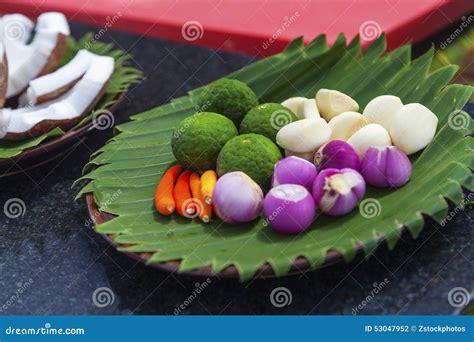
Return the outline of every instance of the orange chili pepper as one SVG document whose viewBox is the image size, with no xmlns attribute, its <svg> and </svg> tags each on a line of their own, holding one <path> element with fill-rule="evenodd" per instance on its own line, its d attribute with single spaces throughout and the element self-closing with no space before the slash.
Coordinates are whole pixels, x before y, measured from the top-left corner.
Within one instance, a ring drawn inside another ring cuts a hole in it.
<svg viewBox="0 0 474 342">
<path fill-rule="evenodd" d="M 213 170 L 207 170 L 202 174 L 201 179 L 201 192 L 204 199 L 207 204 L 212 204 L 212 195 L 217 179 L 217 175 L 215 171 Z"/>
<path fill-rule="evenodd" d="M 209 222 L 212 216 L 212 206 L 204 201 L 201 191 L 201 178 L 198 173 L 194 172 L 190 178 L 190 187 L 194 203 L 195 206 L 201 220 L 206 223 Z"/>
<path fill-rule="evenodd" d="M 186 169 L 178 178 L 173 192 L 174 196 L 174 199 L 176 203 L 176 211 L 182 216 L 187 217 L 191 217 L 197 211 L 192 201 L 192 198 L 190 192 L 190 186 L 189 184 L 192 171 Z"/>
<path fill-rule="evenodd" d="M 181 171 L 182 167 L 181 165 L 175 165 L 167 170 L 164 174 L 156 188 L 154 200 L 156 209 L 160 214 L 168 216 L 172 214 L 175 210 L 175 201 L 173 196 L 173 192 L 174 184 L 179 175 Z"/>
</svg>

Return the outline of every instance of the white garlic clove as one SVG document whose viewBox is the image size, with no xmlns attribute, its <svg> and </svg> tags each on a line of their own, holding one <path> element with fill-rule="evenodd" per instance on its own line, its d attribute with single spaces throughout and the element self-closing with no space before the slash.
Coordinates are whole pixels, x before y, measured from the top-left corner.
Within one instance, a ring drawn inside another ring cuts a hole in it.
<svg viewBox="0 0 474 342">
<path fill-rule="evenodd" d="M 290 109 L 296 115 L 298 119 L 320 118 L 320 116 L 316 103 L 315 99 L 308 99 L 304 97 L 292 97 L 282 102 L 281 104 L 286 107 Z"/>
<path fill-rule="evenodd" d="M 364 126 L 368 124 L 366 117 L 359 113 L 355 112 L 344 112 L 332 118 L 328 123 L 332 131 L 331 140 L 339 140 L 346 141 L 357 131 Z"/>
<path fill-rule="evenodd" d="M 276 138 L 277 144 L 284 149 L 299 153 L 305 153 L 314 151 L 324 144 L 330 139 L 331 133 L 331 129 L 325 120 L 320 118 L 315 119 L 304 119 L 296 121 L 282 127 L 278 132 Z"/>
<path fill-rule="evenodd" d="M 390 133 L 394 145 L 408 155 L 415 153 L 423 149 L 431 142 L 435 135 L 438 122 L 438 118 L 431 110 L 419 103 L 411 103 L 406 105 L 405 105 L 396 112 L 390 129 Z"/>
<path fill-rule="evenodd" d="M 403 106 L 403 104 L 399 97 L 390 95 L 383 95 L 374 98 L 367 104 L 362 114 L 368 119 L 368 123 L 376 123 L 382 125 L 389 132 L 396 112 Z"/>
<path fill-rule="evenodd" d="M 352 111 L 356 112 L 359 110 L 359 106 L 356 101 L 347 95 L 341 92 L 334 90 L 324 89 L 320 89 L 316 94 L 315 98 L 321 117 L 328 121 L 334 117 L 344 112 Z"/>
<path fill-rule="evenodd" d="M 320 114 L 317 107 L 315 99 L 304 99 L 306 100 L 302 101 L 296 113 L 298 119 L 311 119 L 320 118 Z"/>
<path fill-rule="evenodd" d="M 382 126 L 378 124 L 368 124 L 360 129 L 351 136 L 347 142 L 354 147 L 358 154 L 362 159 L 368 149 L 373 146 L 391 146 L 391 139 L 389 134 L 386 129 Z"/>
<path fill-rule="evenodd" d="M 285 157 L 291 156 L 295 156 L 304 159 L 313 163 L 313 162 L 315 151 L 308 152 L 304 153 L 299 153 L 288 150 L 285 150 Z"/>
<path fill-rule="evenodd" d="M 291 97 L 293 98 L 289 98 L 281 103 L 281 104 L 289 109 L 298 116 L 297 112 L 298 113 L 301 103 L 307 99 L 304 97 Z"/>
</svg>

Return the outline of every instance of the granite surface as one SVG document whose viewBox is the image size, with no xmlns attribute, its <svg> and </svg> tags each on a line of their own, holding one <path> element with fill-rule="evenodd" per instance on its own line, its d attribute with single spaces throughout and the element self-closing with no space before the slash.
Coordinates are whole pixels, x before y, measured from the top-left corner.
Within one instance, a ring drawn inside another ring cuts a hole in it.
<svg viewBox="0 0 474 342">
<path fill-rule="evenodd" d="M 459 212 L 452 221 L 443 228 L 429 220 L 420 237 L 415 240 L 405 233 L 394 250 L 390 251 L 383 245 L 370 260 L 358 260 L 349 264 L 340 264 L 299 276 L 265 280 L 255 280 L 244 284 L 231 280 L 212 280 L 196 298 L 190 299 L 200 279 L 161 272 L 143 265 L 118 252 L 92 230 L 84 200 L 74 201 L 78 188 L 71 189 L 71 183 L 81 175 L 81 168 L 88 160 L 90 155 L 111 137 L 112 132 L 94 130 L 83 142 L 56 161 L 13 177 L 0 180 L 0 206 L 12 198 L 20 198 L 25 204 L 24 216 L 13 219 L 0 214 L 0 314 L 173 314 L 179 306 L 181 314 L 349 314 L 451 314 L 455 310 L 448 302 L 448 292 L 455 287 L 463 287 L 472 291 L 474 283 L 473 264 L 474 259 L 472 211 Z M 100 39 L 111 42 L 131 53 L 134 63 L 146 74 L 146 79 L 129 91 L 127 98 L 116 113 L 116 123 L 125 122 L 129 115 L 155 107 L 226 74 L 251 62 L 251 58 L 167 42 L 111 31 Z M 292 294 L 292 303 L 279 309 L 271 304 L 270 293 L 277 287 L 286 287 Z M 111 289 L 108 305 L 104 306 L 92 300 L 94 291 L 104 287 Z M 72 31 L 76 37 L 95 29 L 85 25 L 73 24 Z M 374 288 L 381 288 L 374 296 Z M 468 109 L 473 113 L 473 105 Z"/>
</svg>

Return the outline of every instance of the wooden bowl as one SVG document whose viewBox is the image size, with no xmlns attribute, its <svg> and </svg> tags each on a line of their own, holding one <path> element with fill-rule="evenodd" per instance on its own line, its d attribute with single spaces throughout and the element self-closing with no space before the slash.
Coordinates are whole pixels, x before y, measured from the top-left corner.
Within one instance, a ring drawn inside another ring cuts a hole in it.
<svg viewBox="0 0 474 342">
<path fill-rule="evenodd" d="M 191 276 L 202 277 L 239 278 L 238 270 L 232 265 L 217 273 L 212 272 L 210 265 L 190 271 L 180 272 L 179 269 L 181 262 L 180 260 L 176 260 L 165 262 L 149 264 L 147 263 L 153 253 L 140 253 L 124 252 L 124 254 L 136 260 L 144 263 L 152 267 L 163 271 L 183 274 Z M 85 198 L 90 218 L 98 224 L 104 223 L 114 218 L 115 216 L 107 213 L 101 212 L 96 204 L 92 193 L 86 193 Z M 308 271 L 312 270 L 310 262 L 305 257 L 299 257 L 294 262 L 290 270 L 286 275 L 293 275 L 302 274 Z M 265 262 L 255 273 L 253 278 L 272 278 L 276 277 L 271 266 Z M 344 260 L 342 254 L 336 251 L 327 251 L 326 258 L 323 267 L 335 264 Z M 122 245 L 115 242 L 112 235 L 101 234 L 109 244 L 115 247 L 124 247 L 127 245 Z M 357 246 L 357 256 L 363 255 L 363 250 L 361 246 Z M 383 242 L 385 238 L 379 237 L 379 244 Z"/>
<path fill-rule="evenodd" d="M 5 177 L 15 175 L 30 169 L 38 167 L 56 159 L 63 155 L 78 144 L 84 140 L 83 135 L 85 134 L 93 128 L 93 122 L 91 122 L 78 129 L 66 132 L 64 135 L 47 139 L 38 145 L 25 150 L 20 154 L 13 157 L 0 159 L 0 177 Z M 111 113 L 116 110 L 118 105 L 122 102 L 126 95 L 126 91 L 119 94 L 115 103 L 105 109 Z"/>
</svg>

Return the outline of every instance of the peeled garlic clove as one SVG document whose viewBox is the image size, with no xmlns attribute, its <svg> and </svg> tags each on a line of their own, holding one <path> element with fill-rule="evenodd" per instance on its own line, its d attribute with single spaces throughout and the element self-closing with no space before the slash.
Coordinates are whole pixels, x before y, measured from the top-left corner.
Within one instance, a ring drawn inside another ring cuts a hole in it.
<svg viewBox="0 0 474 342">
<path fill-rule="evenodd" d="M 285 157 L 294 156 L 299 158 L 304 159 L 308 161 L 313 162 L 314 155 L 314 151 L 302 153 L 298 153 L 293 151 L 287 150 L 285 150 Z"/>
<path fill-rule="evenodd" d="M 389 134 L 386 129 L 382 126 L 378 124 L 368 124 L 356 132 L 354 134 L 347 142 L 352 145 L 359 155 L 360 158 L 362 158 L 369 147 L 376 146 L 387 146 L 391 145 L 391 139 Z"/>
<path fill-rule="evenodd" d="M 300 106 L 296 114 L 299 119 L 303 119 L 320 118 L 320 114 L 317 107 L 315 99 L 305 99 L 305 100 L 301 102 Z"/>
<path fill-rule="evenodd" d="M 356 101 L 347 95 L 338 91 L 334 90 L 324 89 L 320 89 L 317 93 L 315 97 L 316 101 L 321 117 L 328 121 L 337 115 L 344 112 L 356 112 L 359 110 L 359 106 Z"/>
<path fill-rule="evenodd" d="M 344 112 L 334 117 L 329 121 L 329 125 L 332 131 L 331 140 L 339 140 L 346 141 L 357 131 L 368 123 L 366 117 L 359 113 L 355 112 Z"/>
<path fill-rule="evenodd" d="M 426 147 L 431 142 L 435 135 L 438 122 L 438 118 L 431 110 L 419 103 L 411 103 L 404 106 L 397 111 L 394 117 L 390 130 L 390 134 L 392 138 L 393 144 L 406 154 L 409 155 L 417 152 Z"/>
<path fill-rule="evenodd" d="M 303 97 L 291 97 L 293 98 L 289 98 L 280 104 L 288 108 L 294 113 L 298 116 L 298 112 L 301 104 L 307 98 Z"/>
<path fill-rule="evenodd" d="M 331 135 L 331 129 L 324 119 L 319 118 L 317 119 L 304 119 L 296 121 L 282 127 L 278 132 L 276 138 L 277 144 L 284 149 L 300 153 L 313 152 L 328 141 Z"/>
<path fill-rule="evenodd" d="M 294 97 L 286 100 L 281 103 L 284 106 L 288 108 L 293 111 L 296 115 L 298 119 L 320 118 L 320 116 L 316 103 L 315 99 L 308 99 L 304 97 Z"/>
<path fill-rule="evenodd" d="M 399 97 L 394 96 L 390 95 L 383 95 L 374 98 L 367 104 L 362 114 L 368 119 L 368 123 L 376 123 L 382 125 L 389 132 L 396 112 L 403 106 L 403 104 Z"/>
</svg>

